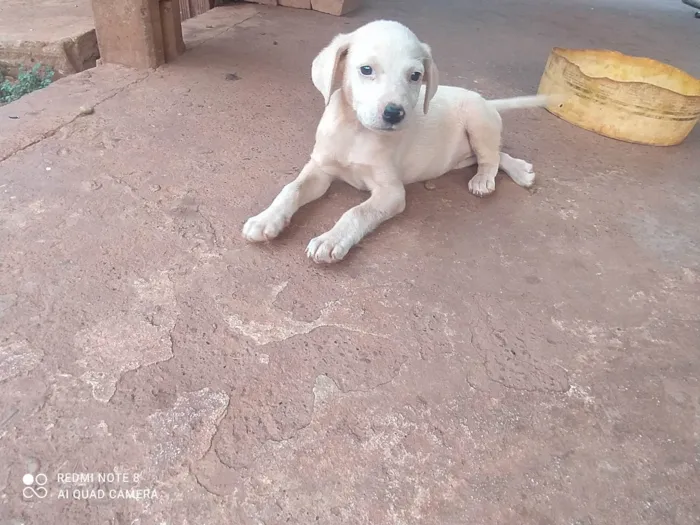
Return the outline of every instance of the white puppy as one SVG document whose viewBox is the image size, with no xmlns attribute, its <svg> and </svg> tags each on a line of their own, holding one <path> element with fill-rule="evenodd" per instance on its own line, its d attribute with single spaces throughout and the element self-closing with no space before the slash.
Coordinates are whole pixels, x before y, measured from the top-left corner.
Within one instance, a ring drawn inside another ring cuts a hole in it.
<svg viewBox="0 0 700 525">
<path fill-rule="evenodd" d="M 433 179 L 455 169 L 478 164 L 478 170 L 467 186 L 474 195 L 483 196 L 493 192 L 499 166 L 520 186 L 531 187 L 535 178 L 531 164 L 500 152 L 502 122 L 498 111 L 511 108 L 544 106 L 548 99 L 538 96 L 488 101 L 476 93 L 458 87 L 438 86 L 438 71 L 432 58 L 430 47 L 422 42 L 406 27 L 397 22 L 380 20 L 369 23 L 351 33 L 337 35 L 312 63 L 312 82 L 325 98 L 326 108 L 317 129 L 315 145 L 308 162 L 295 180 L 286 185 L 266 210 L 246 221 L 242 234 L 250 242 L 266 241 L 278 236 L 299 208 L 323 195 L 334 179 L 340 179 L 360 190 L 372 192 L 367 200 L 344 213 L 331 230 L 311 240 L 306 254 L 319 264 L 341 261 L 353 246 L 383 222 L 405 210 L 405 184 Z"/>
</svg>

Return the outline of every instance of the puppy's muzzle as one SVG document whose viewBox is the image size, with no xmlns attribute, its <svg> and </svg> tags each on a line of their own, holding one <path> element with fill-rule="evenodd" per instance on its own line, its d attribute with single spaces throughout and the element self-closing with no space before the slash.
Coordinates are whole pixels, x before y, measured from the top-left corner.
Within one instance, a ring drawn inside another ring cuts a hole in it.
<svg viewBox="0 0 700 525">
<path fill-rule="evenodd" d="M 405 111 L 403 107 L 389 102 L 386 106 L 383 112 L 382 117 L 385 122 L 392 125 L 395 125 L 399 123 L 404 119 L 405 115 Z"/>
</svg>

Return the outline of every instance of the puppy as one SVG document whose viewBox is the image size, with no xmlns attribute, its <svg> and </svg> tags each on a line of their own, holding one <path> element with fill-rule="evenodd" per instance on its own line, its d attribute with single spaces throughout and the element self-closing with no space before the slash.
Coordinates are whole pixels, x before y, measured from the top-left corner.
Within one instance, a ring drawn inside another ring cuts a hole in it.
<svg viewBox="0 0 700 525">
<path fill-rule="evenodd" d="M 502 123 L 499 110 L 544 106 L 549 101 L 539 96 L 487 101 L 477 93 L 462 88 L 438 85 L 438 72 L 429 46 L 423 43 L 406 27 L 398 22 L 379 20 L 367 24 L 348 34 L 338 34 L 312 63 L 312 81 L 317 90 L 323 95 L 326 107 L 317 129 L 315 145 L 308 161 L 296 179 L 285 186 L 267 209 L 247 220 L 242 231 L 244 238 L 251 242 L 267 241 L 278 236 L 299 208 L 323 195 L 334 179 L 340 179 L 360 190 L 371 192 L 367 200 L 344 213 L 331 230 L 311 240 L 306 254 L 317 263 L 330 263 L 342 260 L 351 248 L 383 222 L 402 212 L 405 207 L 405 185 L 436 178 L 452 170 L 478 164 L 477 174 L 467 184 L 473 195 L 484 196 L 493 192 L 499 167 L 523 188 L 534 184 L 535 175 L 530 164 L 500 151 Z"/>
</svg>

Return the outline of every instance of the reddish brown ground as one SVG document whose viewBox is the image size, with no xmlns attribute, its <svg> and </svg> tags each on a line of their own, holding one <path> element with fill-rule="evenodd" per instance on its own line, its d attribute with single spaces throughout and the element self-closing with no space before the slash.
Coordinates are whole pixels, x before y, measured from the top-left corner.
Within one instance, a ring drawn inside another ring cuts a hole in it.
<svg viewBox="0 0 700 525">
<path fill-rule="evenodd" d="M 662 149 L 620 143 L 580 130 L 539 109 L 506 116 L 505 149 L 534 163 L 540 181 L 530 193 L 501 178 L 494 196 L 481 200 L 470 195 L 465 185 L 473 169 L 438 179 L 435 191 L 410 186 L 407 211 L 372 235 L 343 264 L 322 268 L 306 260 L 304 246 L 363 196 L 343 185 L 298 215 L 284 238 L 265 247 L 245 245 L 238 232 L 245 218 L 261 209 L 306 160 L 323 103 L 310 81 L 310 60 L 334 34 L 380 16 L 402 20 L 432 46 L 445 83 L 472 87 L 491 97 L 533 93 L 551 47 L 605 47 L 666 60 L 699 76 L 700 22 L 678 1 L 378 1 L 350 18 L 337 18 L 296 10 L 244 7 L 215 11 L 186 31 L 192 48 L 180 61 L 148 74 L 104 67 L 69 78 L 0 111 L 0 523 L 16 525 L 276 524 L 469 525 L 691 525 L 700 522 L 700 188 L 700 127 L 681 146 Z M 59 473 L 130 472 L 132 479 L 109 483 L 59 481 Z M 47 498 L 22 496 L 24 474 L 47 475 Z M 127 502 L 109 489 L 156 489 L 156 497 Z M 80 488 L 106 490 L 80 501 Z M 80 106 L 95 107 L 94 114 L 80 116 Z"/>
</svg>

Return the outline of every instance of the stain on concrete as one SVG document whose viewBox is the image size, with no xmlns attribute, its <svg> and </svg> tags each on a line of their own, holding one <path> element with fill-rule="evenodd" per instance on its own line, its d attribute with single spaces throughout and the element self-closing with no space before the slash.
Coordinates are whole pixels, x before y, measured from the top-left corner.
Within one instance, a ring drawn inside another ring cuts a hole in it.
<svg viewBox="0 0 700 525">
<path fill-rule="evenodd" d="M 87 370 L 81 377 L 86 382 L 91 385 L 95 399 L 107 403 L 115 393 L 117 382 L 125 372 L 167 360 L 173 356 L 169 332 L 144 320 L 127 317 L 105 321 L 89 330 L 77 334 L 75 341 L 77 347 L 85 357 L 78 361 L 79 365 Z"/>
<path fill-rule="evenodd" d="M 178 314 L 173 287 L 167 272 L 161 272 L 149 280 L 139 279 L 132 284 L 136 295 L 131 312 L 120 314 L 111 319 L 105 319 L 93 327 L 79 332 L 75 337 L 75 344 L 83 356 L 77 363 L 87 371 L 80 377 L 92 387 L 95 399 L 107 403 L 115 393 L 117 383 L 125 372 L 167 360 L 173 357 L 172 338 L 171 334 Z"/>
<path fill-rule="evenodd" d="M 0 348 L 0 382 L 28 373 L 36 367 L 40 362 L 44 353 L 31 347 L 27 341 L 13 341 L 4 343 Z"/>
<path fill-rule="evenodd" d="M 655 253 L 664 260 L 671 262 L 679 262 L 686 264 L 691 261 L 695 261 L 700 255 L 700 237 L 686 233 L 683 227 L 677 224 L 675 220 L 663 219 L 648 213 L 638 214 L 628 219 L 633 236 L 639 244 Z"/>
<path fill-rule="evenodd" d="M 360 323 L 356 326 L 340 320 L 344 317 L 337 314 L 338 306 L 342 301 L 334 301 L 323 305 L 317 317 L 311 321 L 298 321 L 273 306 L 278 296 L 287 286 L 289 282 L 286 281 L 272 286 L 270 298 L 262 303 L 265 320 L 261 321 L 256 319 L 244 320 L 241 314 L 233 313 L 226 316 L 226 321 L 229 327 L 236 332 L 251 339 L 258 345 L 266 345 L 270 343 L 283 341 L 293 337 L 307 334 L 321 327 L 331 327 L 381 338 L 385 337 L 385 335 L 363 329 Z"/>
<path fill-rule="evenodd" d="M 206 388 L 198 391 L 186 393 L 178 397 L 172 408 L 152 414 L 147 418 L 148 428 L 145 438 L 151 449 L 150 455 L 152 475 L 157 479 L 170 469 L 179 467 L 202 459 L 210 448 L 212 439 L 217 430 L 219 423 L 224 416 L 229 403 L 229 396 L 222 392 L 216 392 Z"/>
<path fill-rule="evenodd" d="M 507 387 L 522 390 L 542 390 L 556 392 L 565 392 L 570 388 L 566 372 L 562 367 L 544 361 L 533 355 L 529 349 L 535 350 L 540 346 L 549 344 L 545 340 L 522 332 L 496 331 L 491 333 L 491 344 L 486 350 L 482 345 L 482 350 L 485 354 L 485 368 L 490 379 Z M 483 341 L 478 344 L 483 345 Z"/>
<path fill-rule="evenodd" d="M 4 315 L 5 311 L 13 307 L 16 303 L 18 295 L 14 294 L 2 294 L 0 297 L 0 319 Z"/>
</svg>

